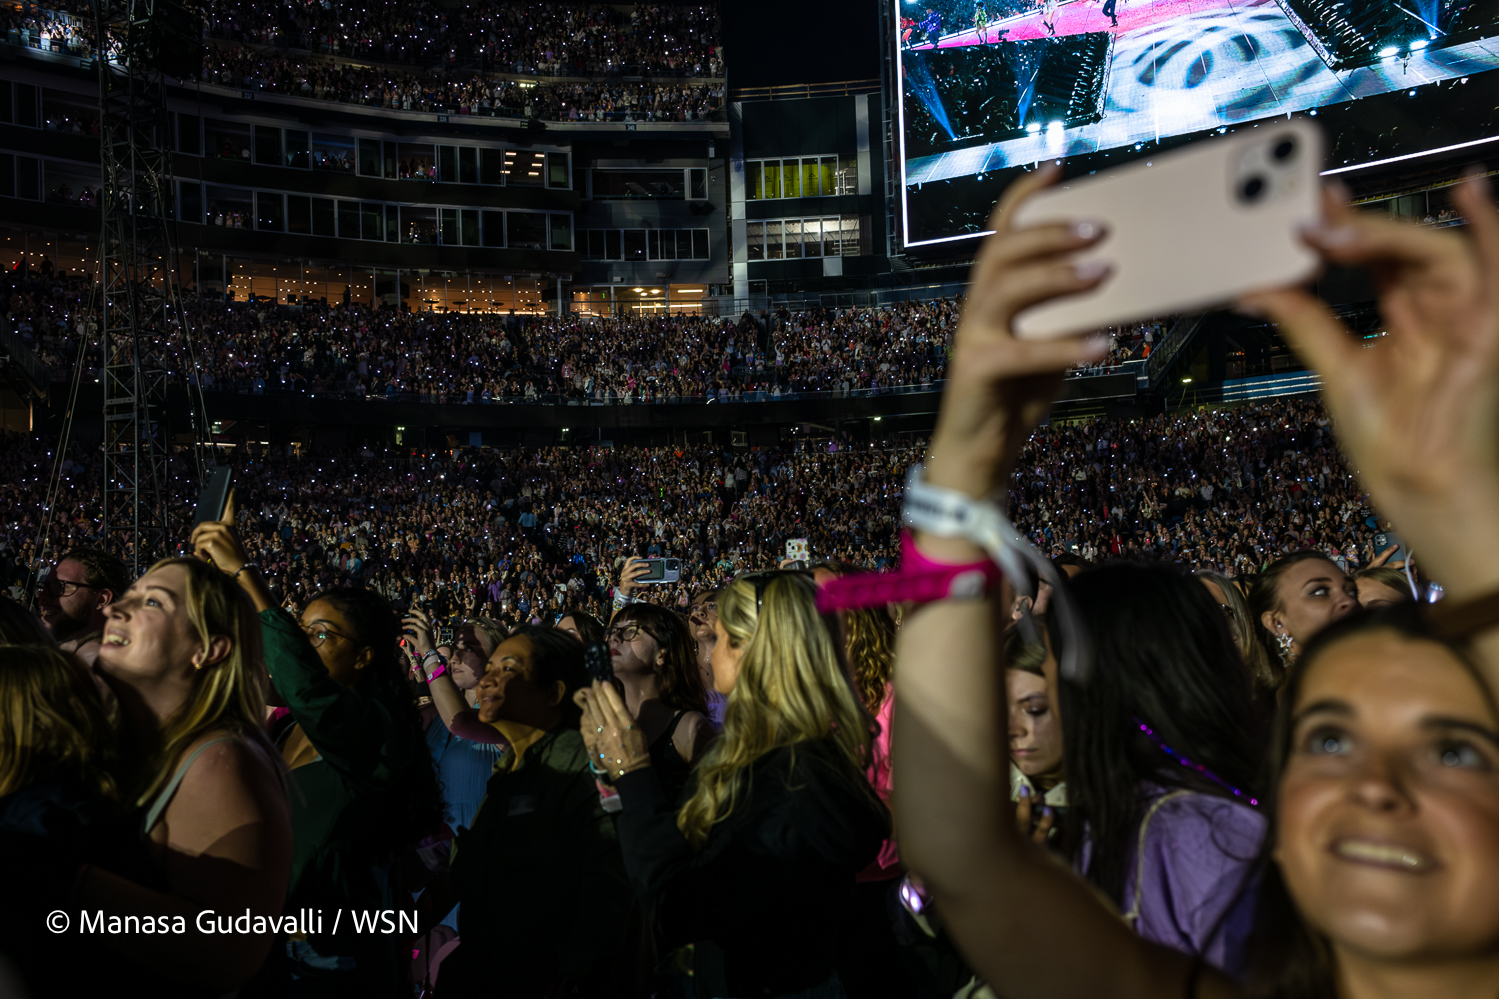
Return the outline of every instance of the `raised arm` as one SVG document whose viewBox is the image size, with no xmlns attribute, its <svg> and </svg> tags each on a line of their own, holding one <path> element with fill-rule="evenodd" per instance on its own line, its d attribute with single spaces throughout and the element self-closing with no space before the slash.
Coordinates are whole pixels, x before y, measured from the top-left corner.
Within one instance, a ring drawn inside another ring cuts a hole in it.
<svg viewBox="0 0 1499 999">
<path fill-rule="evenodd" d="M 998 993 L 1035 999 L 1184 996 L 1192 973 L 1190 958 L 1137 937 L 1076 877 L 1018 834 L 1009 797 L 1000 636 L 1011 596 L 1008 585 L 988 600 L 944 600 L 915 610 L 901 630 L 897 646 L 893 768 L 903 776 L 894 785 L 894 810 L 903 860 L 930 888 L 940 914 L 972 966 Z M 979 499 L 1002 491 L 1024 440 L 1045 413 L 1065 368 L 1102 357 L 1106 340 L 1017 341 L 1009 322 L 1022 307 L 1096 285 L 1104 274 L 1071 265 L 1066 255 L 1091 244 L 1103 234 L 1087 224 L 1012 230 L 1008 218 L 1022 199 L 1052 179 L 1047 173 L 1015 182 L 996 210 L 990 236 L 975 265 L 973 288 L 955 338 L 950 374 L 926 466 L 926 481 Z M 916 545 L 930 558 L 954 564 L 982 561 L 986 553 L 969 541 L 918 535 Z M 1197 982 L 1196 996 L 1232 995 L 1228 985 L 1209 970 Z M 1060 939 L 1087 960 L 1059 961 L 1036 958 L 1053 951 Z"/>
<path fill-rule="evenodd" d="M 1306 236 L 1330 263 L 1370 267 L 1380 277 L 1379 309 L 1387 334 L 1370 347 L 1347 330 L 1322 302 L 1298 289 L 1247 297 L 1244 305 L 1277 321 L 1289 342 L 1322 379 L 1324 399 L 1335 420 L 1336 437 L 1381 514 L 1396 523 L 1419 563 L 1444 585 L 1447 601 L 1463 602 L 1499 591 L 1499 221 L 1486 179 L 1471 178 L 1453 190 L 1453 200 L 1468 222 L 1467 232 L 1431 230 L 1353 211 L 1338 190 L 1326 195 L 1327 226 Z M 1499 691 L 1499 628 L 1481 633 L 1476 644 L 1491 688 Z"/>
<path fill-rule="evenodd" d="M 422 667 L 433 702 L 448 730 L 459 738 L 489 744 L 499 744 L 507 742 L 497 729 L 481 721 L 477 712 L 464 701 L 461 691 L 453 681 L 449 669 L 434 677 L 436 663 L 428 660 L 427 655 L 434 651 L 430 621 L 424 611 L 416 609 L 403 618 L 403 632 L 409 636 L 422 660 Z"/>
</svg>

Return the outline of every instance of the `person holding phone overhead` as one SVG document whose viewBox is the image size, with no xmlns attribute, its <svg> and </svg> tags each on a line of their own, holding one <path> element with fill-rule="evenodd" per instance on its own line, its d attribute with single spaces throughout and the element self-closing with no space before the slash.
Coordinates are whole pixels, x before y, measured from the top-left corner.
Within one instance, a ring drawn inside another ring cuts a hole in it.
<svg viewBox="0 0 1499 999">
<path fill-rule="evenodd" d="M 249 561 L 234 528 L 233 498 L 222 521 L 201 523 L 191 535 L 195 552 L 237 582 L 259 613 L 267 669 L 277 694 L 290 711 L 271 731 L 286 768 L 295 854 L 284 910 L 376 910 L 400 907 L 393 867 L 398 855 L 441 827 L 443 804 L 436 774 L 399 659 L 399 622 L 386 600 L 370 590 L 343 588 L 315 594 L 297 618 L 277 607 L 254 562 Z M 325 921 L 319 932 L 288 938 L 241 994 L 245 998 L 264 995 L 398 997 L 398 959 L 393 940 L 380 934 L 358 933 L 347 918 L 335 929 Z"/>
<path fill-rule="evenodd" d="M 1424 622 L 1406 614 L 1347 616 L 1324 627 L 1305 647 L 1282 697 L 1267 797 L 1257 802 L 1268 823 L 1249 965 L 1240 981 L 1133 933 L 1069 871 L 1045 859 L 1015 831 L 1000 756 L 1003 733 L 994 609 L 990 599 L 944 598 L 915 609 L 901 635 L 897 656 L 896 812 L 904 859 L 932 893 L 947 926 L 980 976 L 1008 995 L 1117 999 L 1278 997 L 1491 996 L 1499 992 L 1499 912 L 1485 886 L 1499 877 L 1499 556 L 1499 216 L 1483 181 L 1469 180 L 1453 194 L 1471 230 L 1467 238 L 1361 214 L 1333 195 L 1305 241 L 1328 263 L 1376 267 L 1387 337 L 1368 349 L 1316 297 L 1295 288 L 1246 295 L 1243 306 L 1278 322 L 1287 339 L 1319 374 L 1340 441 L 1380 509 L 1403 525 L 1447 588 L 1447 599 Z M 1027 305 L 1093 288 L 1102 275 L 1078 271 L 1068 257 L 1091 241 L 1064 224 L 1017 228 L 1013 210 L 1052 177 L 1044 173 L 1013 184 L 994 214 L 954 346 L 952 368 L 923 479 L 957 506 L 982 504 L 1010 475 L 1018 448 L 1047 410 L 1066 367 L 1101 356 L 1104 344 L 1073 339 L 1029 343 L 1013 336 L 1012 319 Z M 926 559 L 953 567 L 987 564 L 986 549 L 957 532 L 917 532 L 913 544 Z M 1033 960 L 1061 935 L 1089 959 L 1070 962 Z"/>
</svg>

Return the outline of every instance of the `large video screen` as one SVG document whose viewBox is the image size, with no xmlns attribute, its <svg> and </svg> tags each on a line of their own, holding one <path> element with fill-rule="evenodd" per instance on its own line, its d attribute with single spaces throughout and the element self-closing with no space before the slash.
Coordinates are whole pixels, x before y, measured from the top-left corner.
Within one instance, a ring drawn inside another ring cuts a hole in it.
<svg viewBox="0 0 1499 999">
<path fill-rule="evenodd" d="M 1499 0 L 893 0 L 899 53 L 899 151 L 906 246 L 930 245 L 981 234 L 998 191 L 1017 170 L 1047 160 L 1067 158 L 1070 173 L 1265 119 L 1297 113 L 1318 114 L 1327 127 L 1333 163 L 1357 163 L 1495 135 L 1498 75 L 1478 76 L 1499 67 Z"/>
</svg>

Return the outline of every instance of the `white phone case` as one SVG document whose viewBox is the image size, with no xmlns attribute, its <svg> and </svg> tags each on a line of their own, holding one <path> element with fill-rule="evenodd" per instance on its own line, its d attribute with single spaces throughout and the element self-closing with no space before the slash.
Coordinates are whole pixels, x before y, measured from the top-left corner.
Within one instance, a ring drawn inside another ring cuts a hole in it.
<svg viewBox="0 0 1499 999">
<path fill-rule="evenodd" d="M 1320 219 L 1319 173 L 1323 162 L 1322 131 L 1312 122 L 1302 119 L 1267 123 L 1232 137 L 1211 139 L 1100 174 L 1061 182 L 1026 201 L 1015 213 L 1017 227 L 1052 222 L 1092 221 L 1108 227 L 1105 238 L 1076 259 L 1107 261 L 1113 272 L 1094 290 L 1027 309 L 1016 317 L 1015 333 L 1022 338 L 1044 339 L 1225 305 L 1246 292 L 1301 283 L 1317 272 L 1319 260 L 1300 240 L 1299 231 Z"/>
</svg>

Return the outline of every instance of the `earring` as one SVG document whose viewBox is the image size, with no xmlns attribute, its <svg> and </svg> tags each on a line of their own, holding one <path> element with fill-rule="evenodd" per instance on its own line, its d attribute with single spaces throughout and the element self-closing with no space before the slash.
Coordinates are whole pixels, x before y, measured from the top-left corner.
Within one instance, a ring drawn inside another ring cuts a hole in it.
<svg viewBox="0 0 1499 999">
<path fill-rule="evenodd" d="M 1279 647 L 1279 654 L 1283 664 L 1288 667 L 1293 664 L 1295 658 L 1292 648 L 1294 644 L 1294 639 L 1287 633 L 1283 632 L 1277 636 L 1277 640 Z"/>
</svg>

